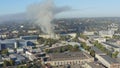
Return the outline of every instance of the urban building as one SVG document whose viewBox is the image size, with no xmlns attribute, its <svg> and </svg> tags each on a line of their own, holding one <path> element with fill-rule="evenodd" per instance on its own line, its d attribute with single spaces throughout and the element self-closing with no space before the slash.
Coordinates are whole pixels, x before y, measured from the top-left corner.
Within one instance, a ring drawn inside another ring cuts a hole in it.
<svg viewBox="0 0 120 68">
<path fill-rule="evenodd" d="M 25 40 L 21 39 L 8 39 L 4 40 L 0 40 L 0 45 L 1 47 L 0 48 L 3 49 L 10 48 L 8 49 L 20 48 L 24 46 L 26 46 L 26 44 Z"/>
<path fill-rule="evenodd" d="M 101 65 L 97 63 L 91 62 L 89 63 L 85 63 L 85 65 L 83 65 L 83 68 L 106 68 Z"/>
<path fill-rule="evenodd" d="M 86 35 L 94 35 L 94 31 L 84 31 L 83 34 Z"/>
<path fill-rule="evenodd" d="M 104 65 L 109 68 L 120 68 L 120 63 L 118 62 L 114 59 L 107 55 L 99 55 L 99 57 L 97 57 L 100 62 Z"/>
<path fill-rule="evenodd" d="M 95 56 L 98 60 L 99 61 L 105 66 L 108 68 L 120 68 L 120 63 L 118 62 L 114 59 L 102 52 L 97 48 L 96 47 L 92 47 L 92 48 L 95 52 Z"/>
<path fill-rule="evenodd" d="M 101 30 L 100 32 L 99 30 L 99 35 L 102 37 L 108 37 L 112 38 L 114 34 L 114 31 L 112 30 Z"/>
<path fill-rule="evenodd" d="M 39 36 L 35 35 L 30 35 L 32 36 L 20 36 L 20 39 L 24 39 L 23 40 L 32 42 L 36 43 Z"/>
<path fill-rule="evenodd" d="M 116 51 L 120 52 L 120 46 L 118 45 L 112 44 L 105 42 L 104 42 L 100 44 L 104 45 L 103 46 L 110 50 L 110 49 L 114 49 L 112 50 Z"/>
<path fill-rule="evenodd" d="M 108 26 L 108 30 L 110 30 L 117 31 L 118 29 L 118 24 L 113 23 L 109 25 Z"/>
<path fill-rule="evenodd" d="M 104 42 L 106 42 L 106 38 L 100 37 L 92 37 L 91 39 L 95 41 L 98 41 L 99 43 Z"/>
<path fill-rule="evenodd" d="M 35 61 L 33 60 L 37 59 L 33 53 L 28 51 L 27 52 L 26 50 L 25 55 L 30 61 Z"/>
<path fill-rule="evenodd" d="M 76 37 L 76 33 L 70 33 L 66 34 L 60 34 L 60 36 L 72 36 L 70 37 L 74 38 Z"/>
<path fill-rule="evenodd" d="M 70 64 L 68 65 L 81 64 L 87 62 L 93 62 L 94 60 L 95 59 L 88 54 L 83 52 L 69 52 L 67 53 L 54 53 L 48 54 L 47 59 L 48 57 L 47 61 L 45 61 L 46 64 L 49 63 L 53 66 L 66 65 Z"/>
</svg>

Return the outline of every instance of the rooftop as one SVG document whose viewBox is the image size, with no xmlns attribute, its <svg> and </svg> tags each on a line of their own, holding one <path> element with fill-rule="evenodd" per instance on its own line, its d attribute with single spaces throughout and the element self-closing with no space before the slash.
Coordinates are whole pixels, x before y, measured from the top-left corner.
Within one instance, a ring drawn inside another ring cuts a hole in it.
<svg viewBox="0 0 120 68">
<path fill-rule="evenodd" d="M 31 40 L 36 39 L 40 36 L 34 35 L 30 35 L 32 36 L 22 36 L 19 38 L 26 40 L 30 40 L 33 39 Z"/>
<path fill-rule="evenodd" d="M 106 54 L 104 53 L 100 50 L 97 48 L 93 46 L 93 47 L 90 48 L 95 51 L 96 54 Z"/>
<path fill-rule="evenodd" d="M 103 66 L 96 64 L 98 63 L 91 62 L 87 64 L 89 65 L 93 68 L 105 68 Z"/>
<path fill-rule="evenodd" d="M 109 63 L 111 64 L 114 63 L 118 63 L 116 60 L 107 55 L 99 55 Z"/>
<path fill-rule="evenodd" d="M 52 61 L 63 60 L 71 60 L 84 59 L 92 58 L 89 54 L 82 52 L 70 52 L 66 53 L 53 53 L 49 54 L 49 57 L 48 61 Z"/>
<path fill-rule="evenodd" d="M 119 46 L 112 44 L 105 42 L 103 42 L 103 43 L 115 48 L 120 48 Z"/>
</svg>

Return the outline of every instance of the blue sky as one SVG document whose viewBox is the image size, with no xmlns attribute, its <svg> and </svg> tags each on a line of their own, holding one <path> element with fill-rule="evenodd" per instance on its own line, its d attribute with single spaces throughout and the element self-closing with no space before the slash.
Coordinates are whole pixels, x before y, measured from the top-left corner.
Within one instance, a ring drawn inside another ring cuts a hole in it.
<svg viewBox="0 0 120 68">
<path fill-rule="evenodd" d="M 69 6 L 73 8 L 74 9 L 78 9 L 75 11 L 68 12 L 60 13 L 64 15 L 67 14 L 67 16 L 70 16 L 69 13 L 73 13 L 71 14 L 78 16 L 76 15 L 81 15 L 83 17 L 90 17 L 109 16 L 107 17 L 112 16 L 116 16 L 120 17 L 120 0 L 54 0 L 56 5 L 59 6 Z M 25 12 L 28 5 L 29 6 L 31 4 L 41 2 L 41 0 L 0 0 L 0 15 L 4 15 L 18 13 Z"/>
</svg>

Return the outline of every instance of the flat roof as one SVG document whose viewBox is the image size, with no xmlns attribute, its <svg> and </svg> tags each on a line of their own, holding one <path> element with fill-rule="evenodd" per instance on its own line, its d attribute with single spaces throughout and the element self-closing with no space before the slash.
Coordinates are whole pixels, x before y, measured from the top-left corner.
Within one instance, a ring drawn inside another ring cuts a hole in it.
<svg viewBox="0 0 120 68">
<path fill-rule="evenodd" d="M 91 62 L 86 64 L 90 65 L 92 68 L 105 68 L 103 66 L 96 64 L 98 63 Z"/>
<path fill-rule="evenodd" d="M 27 40 L 36 39 L 40 36 L 34 35 L 30 35 L 32 36 L 20 36 L 22 39 Z"/>
<path fill-rule="evenodd" d="M 120 47 L 113 44 L 107 43 L 108 42 L 103 42 L 103 43 L 113 47 L 116 48 L 120 48 Z"/>
<path fill-rule="evenodd" d="M 89 54 L 82 52 L 70 52 L 66 53 L 54 53 L 48 54 L 49 56 L 48 61 L 52 61 L 65 60 L 71 60 L 84 59 L 92 58 Z"/>
<path fill-rule="evenodd" d="M 107 55 L 99 55 L 109 63 L 111 64 L 114 63 L 118 63 L 116 60 Z"/>
<path fill-rule="evenodd" d="M 96 47 L 92 46 L 91 49 L 95 51 L 96 54 L 106 54 L 104 53 L 99 49 Z"/>
</svg>

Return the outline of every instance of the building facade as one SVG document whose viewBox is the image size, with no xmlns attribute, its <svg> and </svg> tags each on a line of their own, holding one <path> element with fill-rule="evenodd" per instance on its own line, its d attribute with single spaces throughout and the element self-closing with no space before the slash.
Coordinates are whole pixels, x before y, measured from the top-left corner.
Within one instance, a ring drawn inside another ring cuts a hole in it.
<svg viewBox="0 0 120 68">
<path fill-rule="evenodd" d="M 65 65 L 69 65 L 80 64 L 87 62 L 93 62 L 94 60 L 95 59 L 88 54 L 83 52 L 71 52 L 69 53 L 60 53 L 56 54 L 58 53 L 50 54 L 48 56 L 48 60 L 44 63 L 49 63 L 53 66 Z"/>
</svg>

